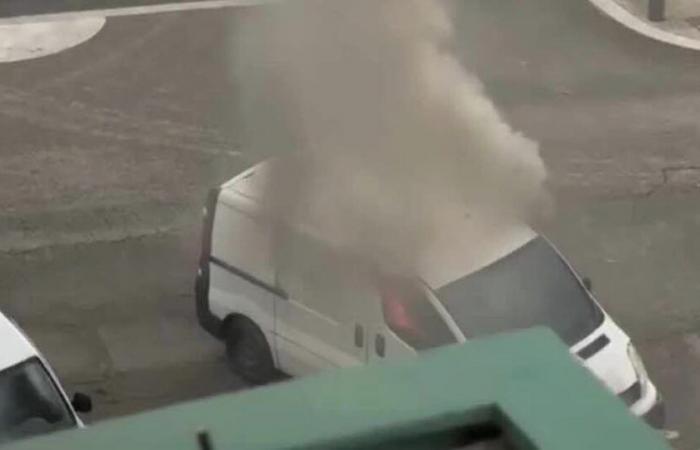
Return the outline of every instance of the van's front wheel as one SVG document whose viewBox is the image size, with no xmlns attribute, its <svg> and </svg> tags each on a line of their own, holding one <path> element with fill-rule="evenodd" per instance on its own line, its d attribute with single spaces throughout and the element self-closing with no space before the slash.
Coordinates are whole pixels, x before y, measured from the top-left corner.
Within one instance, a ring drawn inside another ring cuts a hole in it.
<svg viewBox="0 0 700 450">
<path fill-rule="evenodd" d="M 225 340 L 226 346 L 226 355 L 232 371 L 248 382 L 255 384 L 265 384 L 275 379 L 276 373 L 270 348 L 264 335 L 257 325 L 245 317 L 239 317 L 232 320 L 226 330 Z"/>
</svg>

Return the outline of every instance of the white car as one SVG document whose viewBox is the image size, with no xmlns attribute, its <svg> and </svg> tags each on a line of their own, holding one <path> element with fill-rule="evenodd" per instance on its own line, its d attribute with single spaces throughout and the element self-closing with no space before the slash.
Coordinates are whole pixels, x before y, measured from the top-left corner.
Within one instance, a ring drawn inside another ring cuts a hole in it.
<svg viewBox="0 0 700 450">
<path fill-rule="evenodd" d="M 196 304 L 200 324 L 214 336 L 225 341 L 228 359 L 234 371 L 251 382 L 267 382 L 278 370 L 297 377 L 328 368 L 352 366 L 386 358 L 401 357 L 442 345 L 467 342 L 471 338 L 541 325 L 551 328 L 570 347 L 572 354 L 629 407 L 631 412 L 660 428 L 664 423 L 664 409 L 660 396 L 627 334 L 614 322 L 592 296 L 587 282 L 582 281 L 551 243 L 526 226 L 513 226 L 491 231 L 488 239 L 480 239 L 468 257 L 460 257 L 459 245 L 447 245 L 430 260 L 421 276 L 409 279 L 385 274 L 374 274 L 371 283 L 350 264 L 340 264 L 333 249 L 301 231 L 286 241 L 284 252 L 272 244 L 271 224 L 263 218 L 259 202 L 261 185 L 266 180 L 266 162 L 249 169 L 210 193 L 205 213 L 202 251 L 196 284 Z M 474 219 L 465 219 L 465 228 L 478 222 Z"/>
<path fill-rule="evenodd" d="M 86 394 L 76 393 L 71 402 L 47 362 L 15 323 L 0 313 L 0 398 L 0 444 L 18 439 L 70 428 L 82 427 L 83 423 L 75 412 L 89 412 L 92 406 L 90 398 Z"/>
</svg>

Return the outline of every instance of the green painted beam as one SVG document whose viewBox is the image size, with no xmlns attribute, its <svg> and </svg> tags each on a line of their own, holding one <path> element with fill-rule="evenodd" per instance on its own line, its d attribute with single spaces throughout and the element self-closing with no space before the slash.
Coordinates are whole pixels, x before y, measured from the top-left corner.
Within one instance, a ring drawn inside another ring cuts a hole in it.
<svg viewBox="0 0 700 450">
<path fill-rule="evenodd" d="M 568 450 L 657 450 L 669 448 L 659 434 L 628 413 L 624 405 L 610 394 L 571 357 L 566 347 L 548 330 L 537 329 L 513 334 L 503 335 L 428 352 L 418 358 L 354 369 L 331 371 L 321 375 L 236 394 L 226 395 L 103 423 L 84 430 L 71 431 L 21 442 L 8 448 L 16 450 L 99 450 L 148 449 L 188 450 L 197 448 L 196 432 L 207 429 L 215 450 L 357 448 L 452 448 L 455 431 L 466 426 L 492 422 L 503 428 L 515 449 Z"/>
</svg>

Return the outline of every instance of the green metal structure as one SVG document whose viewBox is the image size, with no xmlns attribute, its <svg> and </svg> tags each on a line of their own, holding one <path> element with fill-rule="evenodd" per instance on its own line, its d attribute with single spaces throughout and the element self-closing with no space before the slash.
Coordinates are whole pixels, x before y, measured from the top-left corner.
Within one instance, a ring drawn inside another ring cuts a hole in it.
<svg viewBox="0 0 700 450">
<path fill-rule="evenodd" d="M 610 394 L 582 367 L 576 363 L 565 346 L 548 330 L 536 329 L 481 340 L 431 351 L 413 359 L 346 370 L 331 371 L 320 375 L 236 394 L 231 394 L 102 423 L 83 430 L 76 430 L 24 441 L 9 447 L 13 450 L 96 450 L 150 449 L 174 450 L 329 449 L 407 449 L 494 448 L 555 450 L 660 450 L 669 448 L 660 434 L 629 414 L 622 402 Z M 491 441 L 484 447 L 476 442 Z"/>
</svg>

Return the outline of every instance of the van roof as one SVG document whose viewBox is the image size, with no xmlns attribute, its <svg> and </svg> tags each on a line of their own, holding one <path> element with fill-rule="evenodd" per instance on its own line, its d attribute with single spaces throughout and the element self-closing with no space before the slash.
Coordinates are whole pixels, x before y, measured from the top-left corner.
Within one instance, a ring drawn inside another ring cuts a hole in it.
<svg viewBox="0 0 700 450">
<path fill-rule="evenodd" d="M 484 217 L 471 214 L 451 220 L 444 225 L 444 230 L 425 251 L 419 268 L 420 276 L 431 288 L 436 289 L 487 266 L 521 247 L 538 235 L 526 224 L 493 220 L 489 220 Z M 267 175 L 277 160 L 268 159 L 249 168 L 222 185 L 221 189 L 229 194 L 237 194 L 255 202 L 260 200 Z"/>
<path fill-rule="evenodd" d="M 440 234 L 423 253 L 421 263 L 418 269 L 421 277 L 430 287 L 436 290 L 467 275 L 475 272 L 514 252 L 536 237 L 537 233 L 526 225 L 478 219 L 471 217 L 466 217 L 461 221 L 456 221 L 444 227 L 445 232 Z"/>
<path fill-rule="evenodd" d="M 232 191 L 253 200 L 259 200 L 263 190 L 263 184 L 267 178 L 267 175 L 274 163 L 274 160 L 268 159 L 257 164 L 247 169 L 223 184 L 220 188 L 224 191 Z"/>
<path fill-rule="evenodd" d="M 2 348 L 0 351 L 0 371 L 13 366 L 33 356 L 37 356 L 37 351 L 30 341 L 13 321 L 0 312 L 0 342 L 2 342 Z"/>
</svg>

